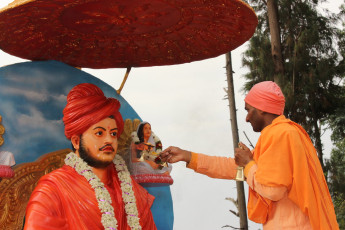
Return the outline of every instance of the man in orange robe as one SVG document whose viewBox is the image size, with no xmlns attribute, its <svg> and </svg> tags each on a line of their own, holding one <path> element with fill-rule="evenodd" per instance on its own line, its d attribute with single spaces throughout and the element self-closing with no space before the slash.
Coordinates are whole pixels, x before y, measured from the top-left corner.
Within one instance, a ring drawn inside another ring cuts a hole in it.
<svg viewBox="0 0 345 230">
<path fill-rule="evenodd" d="M 94 177 L 89 180 L 83 176 L 86 170 L 78 172 L 78 165 L 66 165 L 42 177 L 30 198 L 27 208 L 24 229 L 29 230 L 51 229 L 62 230 L 88 229 L 97 230 L 105 229 L 102 216 L 109 215 L 116 220 L 117 226 L 105 228 L 110 229 L 125 230 L 134 229 L 130 227 L 134 215 L 140 224 L 135 229 L 152 230 L 156 229 L 150 209 L 154 199 L 148 192 L 129 177 L 129 181 L 124 184 L 122 175 L 124 171 L 118 171 L 113 162 L 117 149 L 117 140 L 123 130 L 123 120 L 119 110 L 120 104 L 115 98 L 106 98 L 101 90 L 95 85 L 84 83 L 74 87 L 67 96 L 67 104 L 63 112 L 64 116 L 65 132 L 66 137 L 71 140 L 72 146 L 78 162 L 84 161 L 90 167 Z M 103 184 L 102 191 L 108 191 L 113 212 L 109 208 L 101 214 L 101 206 L 105 200 L 96 198 L 95 188 L 91 186 L 96 176 Z M 136 203 L 137 214 L 129 215 L 127 203 Z M 128 193 L 128 187 L 132 187 L 135 196 L 130 199 L 124 199 Z"/>
<path fill-rule="evenodd" d="M 245 167 L 244 172 L 249 188 L 249 195 L 247 208 L 249 219 L 255 222 L 263 224 L 264 230 L 288 229 L 319 230 L 339 230 L 331 198 L 316 151 L 306 131 L 299 125 L 286 118 L 283 114 L 285 103 L 285 98 L 278 85 L 270 81 L 256 83 L 245 98 L 245 108 L 248 113 L 245 121 L 250 122 L 255 132 L 262 132 L 253 152 L 249 150 L 244 144 L 240 143 L 240 148 L 235 148 L 235 159 L 223 157 L 208 156 L 203 154 L 197 154 L 175 147 L 170 147 L 163 151 L 161 155 L 163 159 L 171 163 L 182 161 L 188 162 L 187 166 L 197 172 L 215 178 L 234 179 L 236 175 L 236 169 L 239 165 Z"/>
</svg>

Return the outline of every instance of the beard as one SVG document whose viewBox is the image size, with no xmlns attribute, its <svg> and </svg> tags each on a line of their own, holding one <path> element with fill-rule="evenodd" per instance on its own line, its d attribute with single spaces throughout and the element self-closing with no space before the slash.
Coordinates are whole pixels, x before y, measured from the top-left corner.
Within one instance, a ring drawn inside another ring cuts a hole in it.
<svg viewBox="0 0 345 230">
<path fill-rule="evenodd" d="M 111 164 L 113 162 L 111 161 L 103 161 L 95 158 L 90 154 L 88 149 L 84 145 L 82 136 L 81 135 L 80 140 L 79 155 L 81 159 L 83 159 L 90 167 L 99 168 L 105 168 Z"/>
</svg>

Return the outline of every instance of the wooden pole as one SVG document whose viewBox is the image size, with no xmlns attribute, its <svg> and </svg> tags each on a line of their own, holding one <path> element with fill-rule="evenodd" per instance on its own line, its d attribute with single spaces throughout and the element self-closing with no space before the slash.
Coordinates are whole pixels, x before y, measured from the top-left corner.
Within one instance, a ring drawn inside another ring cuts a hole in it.
<svg viewBox="0 0 345 230">
<path fill-rule="evenodd" d="M 126 73 L 120 87 L 117 91 L 118 94 L 120 95 L 123 88 L 131 70 L 131 67 L 128 67 L 126 71 Z"/>
<path fill-rule="evenodd" d="M 229 102 L 230 115 L 231 125 L 232 130 L 233 144 L 234 148 L 238 147 L 239 139 L 237 122 L 236 109 L 235 100 L 235 96 L 233 80 L 233 76 L 231 56 L 231 52 L 226 53 L 226 71 L 228 87 L 227 94 Z M 242 181 L 236 181 L 237 193 L 238 210 L 240 221 L 240 229 L 247 230 L 248 230 L 248 222 L 247 218 L 246 205 L 244 189 L 244 185 Z"/>
<path fill-rule="evenodd" d="M 274 80 L 279 86 L 283 86 L 281 84 L 282 79 L 279 78 L 282 77 L 284 73 L 284 68 L 282 55 L 281 46 L 280 32 L 279 25 L 278 13 L 277 0 L 267 0 L 267 9 L 269 22 L 269 26 L 271 38 L 271 48 L 272 58 L 274 63 L 275 69 Z"/>
</svg>

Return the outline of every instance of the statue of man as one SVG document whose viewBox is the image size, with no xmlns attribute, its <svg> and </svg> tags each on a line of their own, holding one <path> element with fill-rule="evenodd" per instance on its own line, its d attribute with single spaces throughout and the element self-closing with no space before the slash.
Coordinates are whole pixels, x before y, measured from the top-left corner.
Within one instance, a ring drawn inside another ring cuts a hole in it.
<svg viewBox="0 0 345 230">
<path fill-rule="evenodd" d="M 76 86 L 70 91 L 67 97 L 67 104 L 63 112 L 63 120 L 65 127 L 65 134 L 72 144 L 73 152 L 69 153 L 66 157 L 64 166 L 42 177 L 30 198 L 27 208 L 25 225 L 24 229 L 28 230 L 51 229 L 90 229 L 95 230 L 100 229 L 116 229 L 120 230 L 139 229 L 154 230 L 156 227 L 150 210 L 154 197 L 132 179 L 122 158 L 117 155 L 118 139 L 123 130 L 123 120 L 119 111 L 120 105 L 119 101 L 113 98 L 106 98 L 100 88 L 92 84 L 84 83 Z"/>
</svg>

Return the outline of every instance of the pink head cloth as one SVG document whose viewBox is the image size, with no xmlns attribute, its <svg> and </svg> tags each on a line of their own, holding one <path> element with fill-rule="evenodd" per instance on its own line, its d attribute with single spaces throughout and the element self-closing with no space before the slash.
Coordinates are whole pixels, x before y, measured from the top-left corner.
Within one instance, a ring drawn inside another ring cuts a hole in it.
<svg viewBox="0 0 345 230">
<path fill-rule="evenodd" d="M 257 83 L 257 84 L 253 86 L 245 98 L 245 102 L 250 105 L 262 111 L 278 115 L 282 115 L 284 111 L 285 103 L 285 99 L 283 94 L 279 86 L 275 83 L 271 81 L 265 81 L 263 82 Z"/>
</svg>

